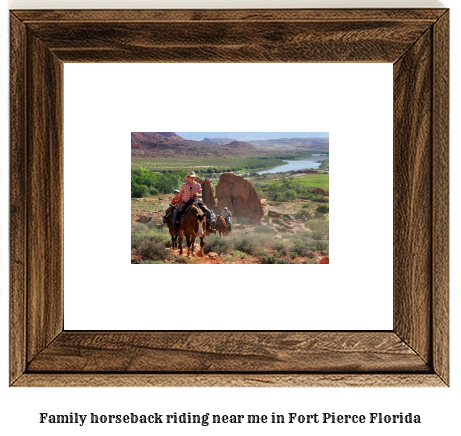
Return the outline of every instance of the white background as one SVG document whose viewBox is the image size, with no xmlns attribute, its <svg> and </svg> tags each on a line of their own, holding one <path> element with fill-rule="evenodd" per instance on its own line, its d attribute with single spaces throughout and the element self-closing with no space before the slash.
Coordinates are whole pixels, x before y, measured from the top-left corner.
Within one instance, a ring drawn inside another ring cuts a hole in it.
<svg viewBox="0 0 461 436">
<path fill-rule="evenodd" d="M 393 245 L 392 208 L 392 163 L 393 77 L 392 64 L 72 64 L 65 64 L 65 150 L 64 154 L 65 328 L 69 330 L 148 329 L 179 330 L 392 330 Z M 129 257 L 130 237 L 130 132 L 135 131 L 231 131 L 329 131 L 331 164 L 330 199 L 330 265 L 131 265 Z M 354 284 L 345 290 L 344 283 Z"/>
<path fill-rule="evenodd" d="M 0 266 L 2 275 L 0 301 L 1 337 L 0 386 L 0 428 L 3 434 L 67 435 L 134 434 L 146 435 L 159 434 L 223 434 L 280 434 L 282 429 L 284 434 L 347 435 L 378 435 L 439 434 L 456 435 L 459 431 L 459 404 L 461 391 L 459 374 L 460 362 L 459 348 L 460 338 L 459 296 L 460 278 L 458 265 L 461 260 L 459 248 L 454 241 L 459 241 L 459 225 L 451 228 L 451 369 L 451 387 L 447 389 L 334 388 L 300 389 L 263 388 L 255 389 L 231 388 L 110 388 L 106 389 L 90 388 L 73 389 L 31 388 L 8 388 L 8 245 L 8 197 L 7 193 L 8 171 L 8 108 L 5 104 L 0 107 L 1 115 L 0 137 L 1 141 L 1 239 Z M 300 425 L 288 427 L 266 426 L 262 427 L 229 425 L 220 427 L 181 426 L 160 428 L 132 426 L 108 427 L 101 428 L 86 426 L 81 428 L 73 425 L 65 427 L 38 424 L 38 414 L 43 411 L 53 413 L 77 412 L 82 414 L 95 413 L 170 413 L 174 412 L 263 414 L 295 412 L 304 413 L 326 412 L 347 413 L 367 413 L 377 411 L 387 413 L 411 412 L 420 414 L 424 423 L 420 425 L 373 425 L 310 426 Z M 90 7 L 141 7 L 141 3 L 153 7 L 162 3 L 133 1 L 49 2 L 11 1 L 11 7 Z M 461 77 L 459 65 L 461 8 L 455 0 L 444 3 L 451 8 L 451 78 Z M 2 5 L 1 26 L 1 102 L 8 101 L 7 28 L 6 5 Z M 460 88 L 456 79 L 451 82 L 452 106 L 451 145 L 461 142 L 459 119 Z M 461 176 L 460 172 L 452 171 L 451 210 L 451 223 L 460 222 L 461 200 L 458 188 Z M 459 147 L 451 146 L 451 160 L 454 169 L 460 157 Z M 265 7 L 287 6 L 287 3 L 263 2 Z M 349 7 L 355 3 L 335 1 L 335 6 Z M 315 2 L 304 1 L 296 5 L 313 6 Z M 392 2 L 401 6 L 417 3 Z M 382 2 L 375 2 L 374 6 L 382 6 Z M 257 1 L 245 5 L 258 5 Z M 211 6 L 211 2 L 199 4 Z"/>
</svg>

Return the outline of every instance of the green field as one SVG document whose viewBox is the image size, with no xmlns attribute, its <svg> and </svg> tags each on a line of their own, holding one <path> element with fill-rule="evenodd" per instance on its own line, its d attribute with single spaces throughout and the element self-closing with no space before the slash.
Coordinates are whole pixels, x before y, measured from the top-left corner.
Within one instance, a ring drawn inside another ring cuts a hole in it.
<svg viewBox="0 0 461 436">
<path fill-rule="evenodd" d="M 279 158 L 259 157 L 254 157 L 224 158 L 220 157 L 212 158 L 163 158 L 159 159 L 149 158 L 132 158 L 131 165 L 132 170 L 142 167 L 150 170 L 157 171 L 174 170 L 172 171 L 185 170 L 192 170 L 196 171 L 205 170 L 209 168 L 215 169 L 220 172 L 270 168 L 284 163 Z"/>
<path fill-rule="evenodd" d="M 149 170 L 162 172 L 163 171 L 198 170 L 196 171 L 211 169 L 216 172 L 239 171 L 256 170 L 276 167 L 284 164 L 284 159 L 295 160 L 310 157 L 311 153 L 301 152 L 293 152 L 289 153 L 270 153 L 247 156 L 198 156 L 171 158 L 136 157 L 132 156 L 131 163 L 132 171 L 141 167 Z"/>
<path fill-rule="evenodd" d="M 294 178 L 300 186 L 307 187 L 318 187 L 326 191 L 330 190 L 329 189 L 329 174 L 316 174 L 318 175 L 311 174 L 313 175 L 308 175 Z"/>
<path fill-rule="evenodd" d="M 263 181 L 255 184 L 275 189 L 280 188 L 285 186 L 290 185 L 289 187 L 318 187 L 326 191 L 330 190 L 329 189 L 329 174 L 313 174 L 309 175 L 295 177 L 290 177 L 285 179 L 281 178 L 277 180 L 270 181 Z"/>
</svg>

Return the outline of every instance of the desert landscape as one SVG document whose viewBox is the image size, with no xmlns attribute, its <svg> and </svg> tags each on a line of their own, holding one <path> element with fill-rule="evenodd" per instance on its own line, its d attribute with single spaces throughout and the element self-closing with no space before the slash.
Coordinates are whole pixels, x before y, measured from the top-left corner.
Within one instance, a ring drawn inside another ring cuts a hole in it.
<svg viewBox="0 0 461 436">
<path fill-rule="evenodd" d="M 313 134 L 281 134 L 281 138 L 269 138 L 277 134 L 226 133 L 207 136 L 199 132 L 187 133 L 161 132 L 136 132 L 131 136 L 131 264 L 195 264 L 310 264 L 329 263 L 329 138 Z M 200 240 L 196 239 L 194 253 L 188 256 L 185 237 L 183 244 L 186 248 L 182 256 L 174 246 L 169 228 L 164 221 L 165 212 L 169 206 L 175 189 L 180 189 L 186 174 L 193 170 L 202 188 L 203 200 L 209 209 L 219 214 L 226 207 L 232 212 L 232 230 L 229 235 L 207 234 L 204 238 L 203 256 L 200 256 Z"/>
</svg>

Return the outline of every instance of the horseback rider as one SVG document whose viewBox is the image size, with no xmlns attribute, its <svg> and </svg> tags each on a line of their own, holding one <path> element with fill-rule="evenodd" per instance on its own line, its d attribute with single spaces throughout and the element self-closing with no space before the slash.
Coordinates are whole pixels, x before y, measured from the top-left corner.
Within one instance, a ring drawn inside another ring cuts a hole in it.
<svg viewBox="0 0 461 436">
<path fill-rule="evenodd" d="M 216 227 L 216 221 L 217 217 L 214 211 L 212 209 L 211 211 L 211 222 L 214 227 Z"/>
<path fill-rule="evenodd" d="M 202 196 L 200 183 L 193 180 L 198 176 L 192 171 L 185 176 L 186 182 L 182 185 L 178 200 L 180 205 L 174 212 L 174 221 L 175 227 L 179 229 L 179 224 L 181 215 L 187 208 L 191 204 Z M 209 228 L 209 232 L 215 233 L 216 231 L 213 227 L 211 223 L 211 212 L 202 201 L 196 205 L 203 211 L 207 214 L 207 221 Z"/>
<path fill-rule="evenodd" d="M 227 207 L 224 207 L 224 208 L 221 213 L 221 216 L 223 216 L 225 220 L 229 227 L 229 231 L 233 230 L 232 229 L 232 224 L 230 218 L 231 216 L 232 218 L 232 213 L 229 211 Z"/>
<path fill-rule="evenodd" d="M 180 192 L 179 190 L 175 190 L 174 193 L 175 197 L 171 200 L 170 204 L 176 208 L 179 204 Z"/>
<path fill-rule="evenodd" d="M 180 192 L 179 190 L 175 190 L 174 193 L 175 197 L 171 200 L 170 205 L 165 212 L 165 214 L 163 218 L 166 218 L 169 213 L 170 213 L 172 209 L 177 209 L 178 205 L 179 207 L 179 202 Z"/>
</svg>

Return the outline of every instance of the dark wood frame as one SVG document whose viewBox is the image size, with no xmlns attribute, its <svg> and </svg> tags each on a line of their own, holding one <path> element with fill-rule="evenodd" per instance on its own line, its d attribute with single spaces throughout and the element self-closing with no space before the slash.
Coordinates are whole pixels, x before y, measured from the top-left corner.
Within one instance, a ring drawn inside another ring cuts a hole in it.
<svg viewBox="0 0 461 436">
<path fill-rule="evenodd" d="M 11 238 L 10 385 L 15 386 L 345 386 L 447 386 L 449 382 L 448 261 L 448 94 L 449 12 L 445 9 L 392 10 L 388 9 L 324 10 L 167 10 L 119 11 L 24 10 L 11 12 L 11 187 L 10 200 Z M 63 62 L 393 62 L 394 74 L 394 327 L 392 331 L 362 332 L 279 331 L 175 332 L 147 331 L 141 332 L 63 331 Z"/>
</svg>

